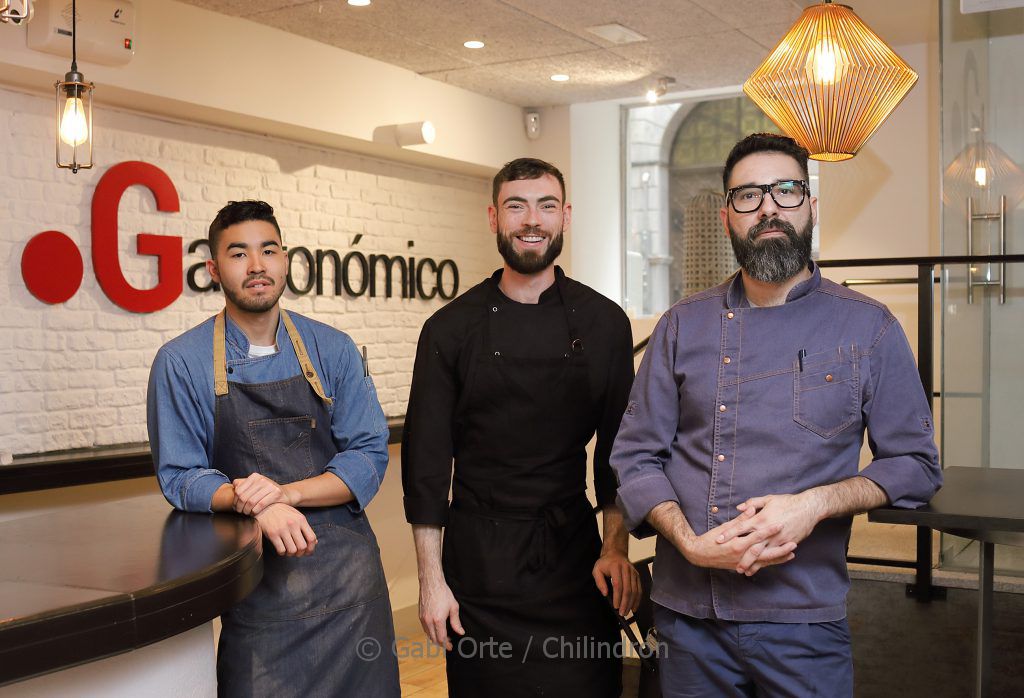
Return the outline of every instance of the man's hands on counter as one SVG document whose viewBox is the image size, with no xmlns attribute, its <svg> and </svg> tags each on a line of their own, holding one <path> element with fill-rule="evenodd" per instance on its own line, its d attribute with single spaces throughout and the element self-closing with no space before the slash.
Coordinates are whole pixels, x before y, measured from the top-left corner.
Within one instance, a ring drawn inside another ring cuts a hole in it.
<svg viewBox="0 0 1024 698">
<path fill-rule="evenodd" d="M 245 478 L 236 479 L 232 483 L 234 493 L 233 510 L 244 515 L 251 515 L 257 520 L 263 533 L 273 546 L 279 555 L 300 557 L 312 554 L 318 541 L 306 518 L 295 506 L 298 502 L 292 490 L 259 473 L 253 473 Z"/>
<path fill-rule="evenodd" d="M 255 516 L 265 537 L 271 542 L 279 555 L 300 557 L 313 554 L 317 543 L 317 539 L 305 516 L 298 510 L 286 503 L 280 502 L 268 506 Z"/>
</svg>

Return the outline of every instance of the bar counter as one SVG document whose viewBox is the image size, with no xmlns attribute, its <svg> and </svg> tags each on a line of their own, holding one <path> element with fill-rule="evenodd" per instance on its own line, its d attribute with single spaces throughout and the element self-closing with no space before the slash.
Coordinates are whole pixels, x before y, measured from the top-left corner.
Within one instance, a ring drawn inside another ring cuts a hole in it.
<svg viewBox="0 0 1024 698">
<path fill-rule="evenodd" d="M 261 539 L 253 519 L 229 514 L 186 514 L 173 510 L 159 494 L 122 500 L 68 508 L 0 523 L 0 687 L 0 695 L 29 688 L 40 675 L 56 672 L 160 643 L 203 626 L 251 592 L 262 576 Z M 131 664 L 122 660 L 116 669 L 98 671 L 104 681 L 117 682 L 116 672 Z M 212 630 L 197 634 L 212 663 Z"/>
</svg>

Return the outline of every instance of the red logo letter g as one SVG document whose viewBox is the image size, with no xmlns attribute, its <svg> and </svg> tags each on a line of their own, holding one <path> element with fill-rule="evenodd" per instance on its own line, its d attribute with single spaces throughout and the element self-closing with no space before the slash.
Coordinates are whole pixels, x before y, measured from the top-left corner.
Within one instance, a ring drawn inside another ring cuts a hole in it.
<svg viewBox="0 0 1024 698">
<path fill-rule="evenodd" d="M 125 310 L 141 313 L 158 311 L 170 305 L 182 293 L 182 238 L 144 233 L 137 234 L 137 252 L 141 255 L 154 255 L 158 257 L 158 284 L 151 289 L 136 289 L 125 278 L 118 259 L 118 206 L 123 193 L 132 185 L 139 184 L 147 187 L 154 194 L 157 210 L 165 212 L 177 212 L 179 208 L 179 197 L 171 180 L 163 171 L 153 165 L 137 161 L 129 161 L 112 166 L 99 181 L 92 201 L 92 255 L 94 271 L 101 287 L 110 300 Z"/>
</svg>

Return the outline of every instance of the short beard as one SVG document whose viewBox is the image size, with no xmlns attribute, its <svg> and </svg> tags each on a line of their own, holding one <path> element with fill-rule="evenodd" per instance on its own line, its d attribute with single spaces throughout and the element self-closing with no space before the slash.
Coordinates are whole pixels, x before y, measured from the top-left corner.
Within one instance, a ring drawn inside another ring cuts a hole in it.
<svg viewBox="0 0 1024 698">
<path fill-rule="evenodd" d="M 525 275 L 534 274 L 547 268 L 555 261 L 562 251 L 563 243 L 563 235 L 561 230 L 556 234 L 550 237 L 547 249 L 541 254 L 528 251 L 520 253 L 515 249 L 513 240 L 515 236 L 533 232 L 540 235 L 545 235 L 537 228 L 530 228 L 524 227 L 513 233 L 509 234 L 499 228 L 497 237 L 497 247 L 500 254 L 509 268 L 518 273 Z"/>
<path fill-rule="evenodd" d="M 802 231 L 798 233 L 793 225 L 779 219 L 765 219 L 749 230 L 746 235 L 742 235 L 730 226 L 730 239 L 735 256 L 740 267 L 754 279 L 767 283 L 781 283 L 793 277 L 808 267 L 811 257 L 813 221 L 809 219 Z M 785 239 L 774 237 L 760 241 L 756 239 L 759 234 L 769 228 L 783 230 L 786 235 Z"/>
<path fill-rule="evenodd" d="M 264 313 L 270 311 L 278 302 L 284 290 L 284 285 L 276 289 L 277 293 L 260 298 L 251 298 L 235 293 L 235 291 L 227 286 L 222 284 L 222 288 L 227 299 L 236 307 L 240 310 L 250 313 Z M 243 283 L 243 289 L 245 284 L 253 280 L 253 278 L 247 278 Z M 254 277 L 257 278 L 268 278 L 266 277 Z"/>
</svg>

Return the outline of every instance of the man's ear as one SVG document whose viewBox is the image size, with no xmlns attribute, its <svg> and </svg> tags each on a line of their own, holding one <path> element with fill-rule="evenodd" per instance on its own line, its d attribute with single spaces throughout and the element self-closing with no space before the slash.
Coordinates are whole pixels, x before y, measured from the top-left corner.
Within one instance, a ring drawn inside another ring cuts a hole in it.
<svg viewBox="0 0 1024 698">
<path fill-rule="evenodd" d="M 572 212 L 572 208 L 571 204 L 566 204 L 563 208 L 563 222 L 562 224 L 563 230 L 567 230 L 571 227 Z"/>
<path fill-rule="evenodd" d="M 211 259 L 207 259 L 205 263 L 206 269 L 209 275 L 214 283 L 220 284 L 219 271 L 215 260 Z"/>
<path fill-rule="evenodd" d="M 728 218 L 728 210 L 725 206 L 720 209 L 720 217 L 723 227 L 723 231 L 727 238 L 731 238 L 731 234 L 729 229 Z"/>
<path fill-rule="evenodd" d="M 488 219 L 491 232 L 496 234 L 498 230 L 498 213 L 496 207 L 493 205 L 488 205 Z"/>
</svg>

